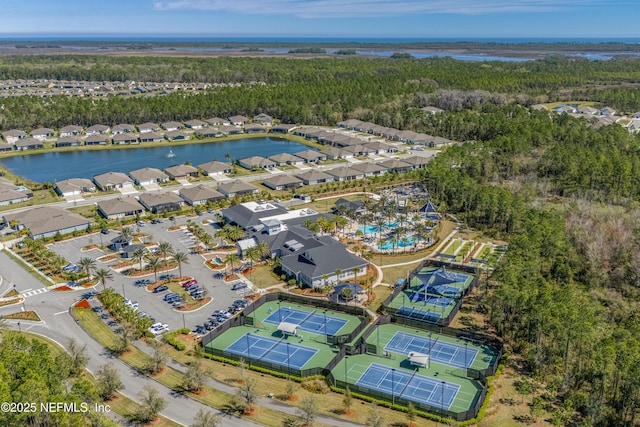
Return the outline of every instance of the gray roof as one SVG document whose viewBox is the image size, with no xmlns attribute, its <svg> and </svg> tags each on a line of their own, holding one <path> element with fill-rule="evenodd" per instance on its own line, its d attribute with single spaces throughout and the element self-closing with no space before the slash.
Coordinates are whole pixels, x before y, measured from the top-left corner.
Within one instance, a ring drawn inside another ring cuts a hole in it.
<svg viewBox="0 0 640 427">
<path fill-rule="evenodd" d="M 370 173 L 386 171 L 388 169 L 384 167 L 374 163 L 364 162 L 361 163 L 356 163 L 351 166 L 354 170 L 360 171 L 364 173 Z"/>
<path fill-rule="evenodd" d="M 317 151 L 313 150 L 306 150 L 304 151 L 295 153 L 296 156 L 306 160 L 316 160 L 321 159 L 326 157 L 325 155 Z"/>
<path fill-rule="evenodd" d="M 81 141 L 79 137 L 70 135 L 68 136 L 60 137 L 57 141 L 57 143 L 62 143 L 81 144 Z"/>
<path fill-rule="evenodd" d="M 270 122 L 273 120 L 272 117 L 264 113 L 261 113 L 253 117 L 253 121 L 256 122 Z"/>
<path fill-rule="evenodd" d="M 179 190 L 179 195 L 185 199 L 188 199 L 192 201 L 215 201 L 220 200 L 226 198 L 223 194 L 213 189 L 202 184 L 196 186 L 188 188 L 183 188 Z"/>
<path fill-rule="evenodd" d="M 199 174 L 198 169 L 190 165 L 180 164 L 181 165 L 176 165 L 168 167 L 164 170 L 169 176 L 174 177 L 179 177 L 188 175 L 193 174 Z"/>
<path fill-rule="evenodd" d="M 186 126 L 189 127 L 193 128 L 194 127 L 200 127 L 205 126 L 208 124 L 204 122 L 196 119 L 194 119 L 186 122 L 185 123 Z"/>
<path fill-rule="evenodd" d="M 101 201 L 97 203 L 98 208 L 106 214 L 109 215 L 113 215 L 130 212 L 144 211 L 144 207 L 133 197 L 127 197 L 125 198 L 117 198 L 105 200 Z"/>
<path fill-rule="evenodd" d="M 30 189 L 23 189 L 4 177 L 0 177 L 0 201 L 4 202 L 23 199 L 32 197 L 33 193 Z"/>
<path fill-rule="evenodd" d="M 256 211 L 247 208 L 241 204 L 235 205 L 228 208 L 222 209 L 221 214 L 231 222 L 233 222 L 245 229 L 260 224 L 260 218 L 270 217 L 287 213 L 287 210 L 280 206 L 280 205 L 269 203 L 269 208 L 264 210 Z"/>
<path fill-rule="evenodd" d="M 183 127 L 183 124 L 175 121 L 167 121 L 169 122 L 164 122 L 160 125 L 166 130 L 171 129 L 173 128 L 178 129 Z"/>
<path fill-rule="evenodd" d="M 58 207 L 46 206 L 33 208 L 19 213 L 17 213 L 4 216 L 8 222 L 16 221 L 30 230 L 31 234 L 35 236 L 51 233 L 70 228 L 84 226 L 89 226 L 92 221 L 79 215 Z"/>
<path fill-rule="evenodd" d="M 34 138 L 23 138 L 25 139 L 20 139 L 16 141 L 15 146 L 19 148 L 35 146 L 43 147 L 43 143 L 40 141 Z"/>
<path fill-rule="evenodd" d="M 402 160 L 398 159 L 389 159 L 384 161 L 378 162 L 378 165 L 387 169 L 388 170 L 398 170 L 414 168 L 412 167 L 414 166 Z"/>
<path fill-rule="evenodd" d="M 171 192 L 167 192 L 163 193 L 142 193 L 139 197 L 140 202 L 149 207 L 161 205 L 169 203 L 179 203 L 181 204 L 185 201 L 175 193 Z"/>
<path fill-rule="evenodd" d="M 339 178 L 360 177 L 364 177 L 364 172 L 357 170 L 352 167 L 346 166 L 342 166 L 340 167 L 325 171 L 329 174 L 335 177 Z"/>
<path fill-rule="evenodd" d="M 114 132 L 119 132 L 117 131 L 124 132 L 132 132 L 136 129 L 135 128 L 132 124 L 128 124 L 124 123 L 123 124 L 119 124 L 114 126 L 112 130 Z"/>
<path fill-rule="evenodd" d="M 164 139 L 164 135 L 156 132 L 150 131 L 151 132 L 147 132 L 141 133 L 139 137 L 141 141 L 159 141 Z"/>
<path fill-rule="evenodd" d="M 231 171 L 233 167 L 229 164 L 213 160 L 215 161 L 204 163 L 197 166 L 198 168 L 203 170 L 208 173 L 218 172 Z"/>
<path fill-rule="evenodd" d="M 145 168 L 138 169 L 133 171 L 129 172 L 129 175 L 138 183 L 147 181 L 152 180 L 165 180 L 169 178 L 167 174 L 156 168 L 145 167 Z"/>
<path fill-rule="evenodd" d="M 108 139 L 107 135 L 101 134 L 93 134 L 89 136 L 85 139 L 85 143 L 91 144 L 100 143 L 106 143 Z"/>
<path fill-rule="evenodd" d="M 147 123 L 139 124 L 138 126 L 138 130 L 142 132 L 144 130 L 151 131 L 155 131 L 159 129 L 159 126 L 155 123 L 149 122 L 145 122 Z"/>
<path fill-rule="evenodd" d="M 48 136 L 53 135 L 55 131 L 53 129 L 47 128 L 39 128 L 32 131 L 32 136 Z"/>
<path fill-rule="evenodd" d="M 73 178 L 61 181 L 56 183 L 57 188 L 62 192 L 66 192 L 70 191 L 88 189 L 95 189 L 95 183 L 88 179 L 84 178 Z"/>
<path fill-rule="evenodd" d="M 218 185 L 218 190 L 225 194 L 231 194 L 249 192 L 254 192 L 258 190 L 258 188 L 241 180 L 232 180 L 234 181 L 225 182 Z"/>
<path fill-rule="evenodd" d="M 28 134 L 22 130 L 15 129 L 11 129 L 2 133 L 2 134 L 5 138 L 10 137 L 25 138 Z"/>
<path fill-rule="evenodd" d="M 180 130 L 173 130 L 166 133 L 165 132 L 165 137 L 170 140 L 183 139 L 187 139 L 189 138 L 189 134 Z"/>
<path fill-rule="evenodd" d="M 118 185 L 128 183 L 134 184 L 131 178 L 125 174 L 120 172 L 108 172 L 108 173 L 97 175 L 93 178 L 95 182 L 99 185 L 104 188 L 110 186 Z"/>
<path fill-rule="evenodd" d="M 229 116 L 229 121 L 231 121 L 231 123 L 236 123 L 240 122 L 244 123 L 248 121 L 249 120 L 247 117 L 240 115 Z"/>
<path fill-rule="evenodd" d="M 280 163 L 295 162 L 301 162 L 302 160 L 301 158 L 291 154 L 287 153 L 281 153 L 268 157 L 268 158 L 274 162 L 280 164 Z"/>
<path fill-rule="evenodd" d="M 128 133 L 124 133 L 113 135 L 112 140 L 115 142 L 137 142 L 137 137 L 139 137 L 135 134 L 130 133 L 126 132 Z"/>
<path fill-rule="evenodd" d="M 280 174 L 269 177 L 262 182 L 265 184 L 269 183 L 274 187 L 285 185 L 298 184 L 302 184 L 302 181 L 295 177 L 285 174 Z"/>
<path fill-rule="evenodd" d="M 210 125 L 221 125 L 229 121 L 227 120 L 229 119 L 224 119 L 217 117 L 213 117 L 215 118 L 207 119 L 206 122 Z"/>
<path fill-rule="evenodd" d="M 246 132 L 251 131 L 258 131 L 262 132 L 266 131 L 265 127 L 259 124 L 254 124 L 256 123 L 252 124 L 246 124 L 244 128 Z"/>
<path fill-rule="evenodd" d="M 240 159 L 239 162 L 240 163 L 247 165 L 251 167 L 264 167 L 275 166 L 275 162 L 273 162 L 273 161 L 260 156 L 251 156 L 253 157 L 243 158 L 245 159 Z"/>
<path fill-rule="evenodd" d="M 327 274 L 332 276 L 337 269 L 344 271 L 356 268 L 365 268 L 368 262 L 347 251 L 343 245 L 337 242 L 334 244 L 307 249 L 300 253 L 296 253 L 282 257 L 281 262 L 282 266 L 293 272 L 300 273 L 310 278 L 317 278 Z"/>
<path fill-rule="evenodd" d="M 319 170 L 315 170 L 311 169 L 313 170 L 308 170 L 304 172 L 297 174 L 297 177 L 305 181 L 313 181 L 330 180 L 334 180 L 334 176 Z"/>
<path fill-rule="evenodd" d="M 402 161 L 403 161 L 410 164 L 414 166 L 426 165 L 429 161 L 430 159 L 425 157 L 419 156 L 411 156 L 409 157 L 403 158 Z"/>
<path fill-rule="evenodd" d="M 97 125 L 93 125 L 87 128 L 86 132 L 88 133 L 93 132 L 103 133 L 108 131 L 109 129 L 109 127 L 105 125 L 99 124 L 95 124 Z"/>
<path fill-rule="evenodd" d="M 272 131 L 276 130 L 281 131 L 289 132 L 297 126 L 296 124 L 281 124 L 283 123 L 276 125 L 271 128 Z"/>
<path fill-rule="evenodd" d="M 74 125 L 69 125 L 60 129 L 60 132 L 63 133 L 79 133 L 83 131 L 82 127 Z"/>
</svg>

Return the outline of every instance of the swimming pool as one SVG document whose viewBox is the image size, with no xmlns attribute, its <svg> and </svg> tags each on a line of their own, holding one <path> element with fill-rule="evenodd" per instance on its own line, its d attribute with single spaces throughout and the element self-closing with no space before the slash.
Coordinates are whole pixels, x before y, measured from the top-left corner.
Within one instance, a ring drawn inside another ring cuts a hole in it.
<svg viewBox="0 0 640 427">
<path fill-rule="evenodd" d="M 399 239 L 395 247 L 398 248 L 403 248 L 411 246 L 415 244 L 419 240 L 417 235 L 413 235 L 407 237 L 406 241 Z M 393 249 L 394 245 L 390 239 L 383 244 L 380 243 L 377 245 L 380 250 L 386 250 Z"/>
<path fill-rule="evenodd" d="M 379 230 L 377 226 L 373 225 L 367 225 L 365 226 L 359 226 L 357 230 L 362 232 L 363 234 L 368 235 L 373 235 L 378 234 Z"/>
</svg>

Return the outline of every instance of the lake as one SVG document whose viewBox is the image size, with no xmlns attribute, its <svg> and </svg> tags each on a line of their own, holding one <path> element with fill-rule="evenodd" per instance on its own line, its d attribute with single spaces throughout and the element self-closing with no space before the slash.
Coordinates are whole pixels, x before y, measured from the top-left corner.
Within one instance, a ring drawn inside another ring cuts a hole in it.
<svg viewBox="0 0 640 427">
<path fill-rule="evenodd" d="M 225 154 L 230 154 L 232 161 L 256 155 L 266 157 L 281 153 L 295 153 L 308 149 L 306 145 L 277 138 L 248 138 L 236 140 L 180 145 L 103 150 L 84 150 L 40 153 L 0 159 L 0 164 L 18 175 L 38 183 L 59 181 L 71 178 L 91 178 L 96 175 L 112 171 L 125 173 L 145 167 L 154 167 L 162 170 L 170 166 L 187 162 L 196 165 L 215 160 L 226 162 Z M 170 150 L 176 155 L 172 158 L 166 158 Z"/>
</svg>

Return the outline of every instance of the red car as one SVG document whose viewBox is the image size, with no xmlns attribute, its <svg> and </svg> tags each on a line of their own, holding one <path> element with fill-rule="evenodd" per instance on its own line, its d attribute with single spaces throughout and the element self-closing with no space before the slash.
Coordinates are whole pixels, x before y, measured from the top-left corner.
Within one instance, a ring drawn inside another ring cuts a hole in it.
<svg viewBox="0 0 640 427">
<path fill-rule="evenodd" d="M 186 281 L 180 285 L 184 288 L 185 288 L 192 285 L 197 285 L 198 283 L 196 279 L 193 279 L 191 280 Z"/>
</svg>

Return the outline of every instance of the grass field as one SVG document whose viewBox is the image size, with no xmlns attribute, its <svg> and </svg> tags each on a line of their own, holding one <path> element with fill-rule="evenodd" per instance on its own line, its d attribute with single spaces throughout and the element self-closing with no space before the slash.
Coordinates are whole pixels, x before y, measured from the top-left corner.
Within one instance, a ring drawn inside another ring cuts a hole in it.
<svg viewBox="0 0 640 427">
<path fill-rule="evenodd" d="M 399 278 L 406 278 L 409 273 L 419 266 L 422 261 L 418 261 L 406 265 L 391 267 L 382 267 L 383 275 L 383 283 L 391 284 L 395 284 Z"/>
<path fill-rule="evenodd" d="M 275 274 L 270 266 L 266 265 L 258 265 L 253 268 L 253 271 L 246 275 L 251 282 L 257 287 L 261 289 L 266 288 L 282 283 L 282 280 Z"/>
</svg>

